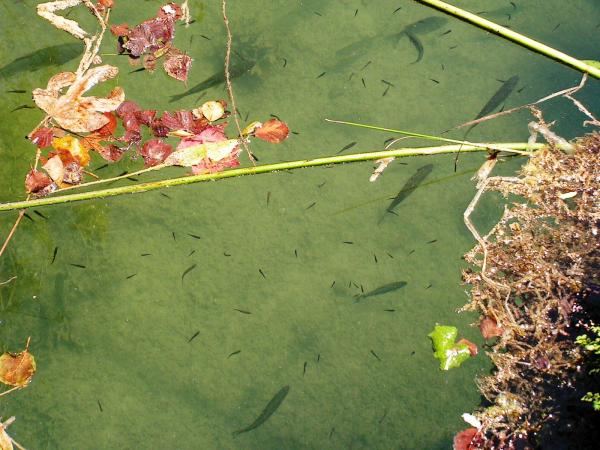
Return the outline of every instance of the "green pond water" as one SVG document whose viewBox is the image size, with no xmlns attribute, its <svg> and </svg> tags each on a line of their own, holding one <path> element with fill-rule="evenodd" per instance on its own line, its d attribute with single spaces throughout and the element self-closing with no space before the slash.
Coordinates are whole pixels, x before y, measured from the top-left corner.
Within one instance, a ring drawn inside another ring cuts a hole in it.
<svg viewBox="0 0 600 450">
<path fill-rule="evenodd" d="M 69 205 L 39 208 L 23 221 L 0 263 L 1 281 L 17 275 L 17 280 L 0 288 L 0 342 L 3 350 L 20 350 L 29 335 L 38 370 L 30 386 L 0 399 L 0 416 L 18 418 L 8 431 L 28 449 L 340 449 L 448 449 L 454 433 L 466 427 L 460 416 L 481 404 L 474 380 L 492 368 L 484 353 L 449 372 L 440 372 L 427 336 L 436 322 L 458 326 L 460 335 L 482 345 L 473 314 L 455 314 L 468 298 L 460 279 L 462 256 L 474 243 L 461 218 L 475 190 L 471 177 L 484 160 L 484 155 L 463 155 L 455 174 L 451 156 L 412 158 L 394 162 L 376 183 L 368 183 L 372 162 L 240 178 Z M 578 83 L 580 74 L 410 0 L 230 1 L 229 11 L 235 50 L 253 65 L 233 81 L 239 109 L 250 120 L 266 120 L 271 113 L 286 121 L 295 134 L 279 146 L 254 141 L 251 145 L 261 164 L 330 155 L 356 141 L 346 153 L 381 150 L 389 134 L 325 123 L 327 117 L 435 134 L 475 117 L 504 80 L 518 74 L 518 86 L 505 102 L 507 109 Z M 44 117 L 38 109 L 14 109 L 32 103 L 29 91 L 44 86 L 53 73 L 77 68 L 75 40 L 35 16 L 35 1 L 2 0 L 0 8 L 0 202 L 23 198 L 23 179 L 34 158 L 34 147 L 22 138 Z M 599 59 L 595 36 L 600 19 L 600 4 L 589 0 L 515 0 L 516 10 L 506 0 L 457 1 L 453 4 L 474 11 L 488 11 L 488 17 L 581 58 Z M 176 28 L 176 45 L 195 58 L 188 86 L 192 87 L 222 70 L 225 34 L 220 15 L 220 1 L 190 1 L 194 25 Z M 143 107 L 161 110 L 188 109 L 208 99 L 227 98 L 222 83 L 172 103 L 170 99 L 187 88 L 163 73 L 132 73 L 125 57 L 105 55 L 103 60 L 122 69 L 118 78 L 97 89 L 103 93 L 118 84 Z M 477 126 L 469 138 L 511 141 L 527 140 L 529 115 L 524 112 Z M 581 134 L 584 117 L 563 99 L 544 107 L 546 120 L 556 120 L 555 131 L 569 139 Z M 135 24 L 154 16 L 160 1 L 117 0 L 111 23 Z M 258 429 L 233 437 L 232 433 L 251 424 L 284 385 L 290 391 L 275 413 Z M 397 216 L 383 212 L 408 179 L 429 163 L 432 171 L 396 208 Z M 501 213 L 502 199 L 488 195 L 473 217 L 484 231 Z M 416 33 L 424 48 L 422 60 L 407 37 L 393 36 L 411 24 L 433 16 L 440 19 Z M 408 284 L 393 292 L 355 302 L 354 295 L 399 280 Z M 598 112 L 598 84 L 592 80 L 577 97 Z M 99 173 L 104 177 L 139 168 L 142 162 L 127 159 Z M 16 213 L 1 213 L 1 236 L 8 234 Z M 499 165 L 497 173 L 512 173 L 522 161 L 512 158 Z M 107 34 L 102 52 L 115 53 L 115 41 Z M 142 179 L 182 175 L 182 168 Z M 91 24 L 83 10 L 70 15 Z M 424 141 L 406 140 L 403 145 L 426 145 Z M 5 93 L 14 89 L 27 90 L 26 94 Z M 96 157 L 90 168 L 104 164 Z"/>
</svg>

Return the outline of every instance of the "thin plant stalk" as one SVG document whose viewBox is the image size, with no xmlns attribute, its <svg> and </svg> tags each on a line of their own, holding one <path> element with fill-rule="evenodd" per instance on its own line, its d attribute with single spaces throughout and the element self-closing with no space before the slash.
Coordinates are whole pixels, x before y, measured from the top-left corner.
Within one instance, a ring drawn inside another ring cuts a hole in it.
<svg viewBox="0 0 600 450">
<path fill-rule="evenodd" d="M 525 154 L 531 154 L 529 150 L 534 151 L 543 148 L 545 144 L 538 143 L 529 145 L 528 143 L 501 143 L 503 144 L 452 145 L 416 148 L 405 148 L 347 155 L 341 155 L 305 160 L 301 160 L 248 167 L 207 174 L 187 176 L 100 190 L 71 194 L 0 204 L 0 211 L 8 211 L 43 206 L 129 194 L 145 192 L 165 188 L 236 177 L 304 168 L 374 160 L 391 157 L 398 158 L 404 157 L 449 154 L 456 153 L 462 145 L 462 152 L 488 152 L 491 148 L 500 147 Z"/>
<path fill-rule="evenodd" d="M 584 73 L 587 73 L 597 79 L 600 79 L 600 69 L 568 55 L 542 43 L 474 14 L 439 0 L 414 0 L 431 7 L 490 32 L 495 34 L 533 51 L 541 54 L 574 69 Z"/>
<path fill-rule="evenodd" d="M 501 151 L 520 154 L 526 154 L 529 152 L 507 147 L 502 147 L 501 145 L 493 143 L 488 144 L 478 143 L 447 138 L 424 134 L 405 131 L 371 125 L 331 119 L 325 119 L 326 122 L 348 125 L 363 128 L 379 131 L 401 134 L 408 136 L 443 142 L 465 145 L 469 145 L 477 147 L 485 147 L 491 150 Z"/>
</svg>

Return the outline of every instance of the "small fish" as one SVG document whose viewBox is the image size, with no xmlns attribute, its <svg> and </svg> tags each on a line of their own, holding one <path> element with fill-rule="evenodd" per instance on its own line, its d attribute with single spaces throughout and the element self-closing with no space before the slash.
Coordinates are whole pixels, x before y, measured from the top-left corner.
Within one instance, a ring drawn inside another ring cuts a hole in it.
<svg viewBox="0 0 600 450">
<path fill-rule="evenodd" d="M 351 142 L 344 146 L 341 150 L 336 153 L 339 154 L 353 147 L 358 143 L 354 141 L 355 142 Z"/>
<path fill-rule="evenodd" d="M 412 249 L 408 254 L 409 256 L 413 254 L 415 251 L 415 249 Z"/>
<path fill-rule="evenodd" d="M 285 68 L 287 65 L 287 60 L 286 58 L 282 58 L 283 60 L 283 64 L 282 68 L 283 67 Z"/>
<path fill-rule="evenodd" d="M 431 282 L 430 285 L 429 283 L 427 287 L 425 287 L 426 290 L 431 288 L 432 286 Z"/>
<path fill-rule="evenodd" d="M 195 249 L 191 251 L 187 256 L 189 257 L 193 255 L 196 251 Z"/>
<path fill-rule="evenodd" d="M 298 257 L 298 253 L 296 248 L 294 251 L 294 252 L 296 259 Z"/>
<path fill-rule="evenodd" d="M 262 276 L 262 277 L 266 279 L 266 276 L 262 270 L 262 269 L 259 268 L 258 270 L 259 272 Z"/>
<path fill-rule="evenodd" d="M 71 264 L 71 266 L 83 269 L 86 269 L 86 266 L 84 265 L 73 263 L 69 263 L 70 266 Z"/>
<path fill-rule="evenodd" d="M 58 247 L 55 247 L 54 249 L 53 256 L 51 262 L 52 265 L 55 262 L 58 250 Z"/>
<path fill-rule="evenodd" d="M 266 203 L 268 207 L 269 205 L 271 196 L 271 192 L 269 191 L 268 190 L 266 198 Z"/>
<path fill-rule="evenodd" d="M 151 256 L 151 254 L 149 253 L 143 253 L 139 256 L 145 257 L 146 256 Z"/>
<path fill-rule="evenodd" d="M 320 359 L 320 352 L 317 356 L 316 362 L 319 363 Z"/>
<path fill-rule="evenodd" d="M 223 255 L 227 257 L 230 257 L 231 255 L 231 254 L 224 252 Z"/>
<path fill-rule="evenodd" d="M 384 294 L 395 291 L 404 287 L 408 284 L 404 281 L 398 281 L 383 285 L 365 294 L 356 295 L 355 297 L 357 302 L 363 299 L 375 296 L 383 295 Z"/>
<path fill-rule="evenodd" d="M 130 279 L 136 276 L 138 274 L 136 273 L 133 274 L 128 276 L 127 275 L 126 279 Z"/>
<path fill-rule="evenodd" d="M 439 36 L 441 37 L 446 35 L 452 32 L 452 30 L 450 29 L 448 30 Z"/>
<path fill-rule="evenodd" d="M 441 83 L 437 80 L 432 78 L 430 78 L 430 79 L 431 81 L 436 83 L 437 84 Z"/>
<path fill-rule="evenodd" d="M 174 241 L 176 241 L 176 236 L 175 232 L 172 232 L 172 236 Z"/>
<path fill-rule="evenodd" d="M 397 310 L 393 309 L 384 309 L 384 311 L 389 312 L 394 312 Z"/>
<path fill-rule="evenodd" d="M 11 113 L 14 112 L 24 109 L 35 109 L 35 107 L 30 105 L 22 105 L 15 108 L 10 111 Z"/>
<path fill-rule="evenodd" d="M 35 222 L 33 218 L 27 213 L 22 214 L 28 219 L 33 222 Z"/>
<path fill-rule="evenodd" d="M 305 360 L 303 367 L 303 376 L 305 375 L 307 367 L 307 363 Z"/>
<path fill-rule="evenodd" d="M 356 9 L 354 15 L 354 17 L 356 17 L 358 13 L 358 11 L 360 10 Z"/>
<path fill-rule="evenodd" d="M 200 333 L 200 331 L 195 332 L 188 340 L 188 344 L 189 343 L 197 337 Z"/>
<path fill-rule="evenodd" d="M 351 241 L 350 241 L 343 241 L 344 244 L 348 244 L 351 245 L 355 243 Z"/>
<path fill-rule="evenodd" d="M 394 84 L 390 82 L 383 79 L 381 79 L 381 82 L 387 85 L 387 86 L 394 87 Z M 390 140 L 392 140 L 395 138 L 390 138 Z"/>
<path fill-rule="evenodd" d="M 44 214 L 37 210 L 33 210 L 34 213 L 40 217 L 46 220 L 48 220 L 48 217 L 44 215 Z"/>
<path fill-rule="evenodd" d="M 200 35 L 201 37 L 207 40 L 211 40 L 208 36 L 201 34 Z"/>
<path fill-rule="evenodd" d="M 22 94 L 27 92 L 26 90 L 14 89 L 12 90 L 7 90 L 6 93 Z"/>
<path fill-rule="evenodd" d="M 362 283 L 360 286 L 361 293 L 364 293 L 364 289 Z"/>
<path fill-rule="evenodd" d="M 316 11 L 313 11 L 315 15 L 322 16 L 322 14 Z"/>
<path fill-rule="evenodd" d="M 454 46 L 450 46 L 449 49 L 450 50 L 456 49 L 458 46 L 459 45 L 452 45 Z"/>
<path fill-rule="evenodd" d="M 381 361 L 380 357 L 372 350 L 370 350 L 370 353 L 379 361 Z"/>
<path fill-rule="evenodd" d="M 136 69 L 132 71 L 129 72 L 129 74 L 138 73 L 146 70 L 146 68 L 145 67 L 141 67 L 143 68 Z"/>
<path fill-rule="evenodd" d="M 333 288 L 336 282 L 335 280 L 334 280 L 331 285 L 330 288 Z"/>
<path fill-rule="evenodd" d="M 508 98 L 519 82 L 519 75 L 514 75 L 503 83 L 503 85 L 497 90 L 483 107 L 477 115 L 474 120 L 479 119 L 488 115 L 494 111 L 498 107 Z M 470 126 L 465 133 L 462 140 L 465 141 L 468 135 L 477 124 L 477 123 Z M 457 168 L 458 159 L 460 152 L 460 147 L 456 154 L 454 171 L 456 172 Z"/>
<path fill-rule="evenodd" d="M 427 242 L 425 243 L 427 244 L 432 244 L 438 241 L 437 239 L 433 239 L 435 240 L 431 240 Z"/>
<path fill-rule="evenodd" d="M 323 72 L 317 76 L 316 79 L 318 79 L 324 76 L 327 72 Z"/>
<path fill-rule="evenodd" d="M 291 131 L 291 133 L 295 135 L 299 135 L 300 133 L 296 131 Z"/>
<path fill-rule="evenodd" d="M 234 308 L 234 310 L 239 312 L 243 314 L 249 315 L 253 314 L 251 312 L 244 310 Z"/>
<path fill-rule="evenodd" d="M 552 31 L 556 31 L 560 26 L 562 24 L 558 23 L 553 29 Z"/>
<path fill-rule="evenodd" d="M 410 64 L 415 64 L 421 61 L 424 55 L 424 47 L 417 35 L 407 31 L 406 35 L 409 40 L 413 45 L 417 51 L 418 53 L 417 58 Z"/>
<path fill-rule="evenodd" d="M 314 202 L 310 204 L 306 209 L 306 210 L 310 209 L 316 205 L 316 202 Z"/>
<path fill-rule="evenodd" d="M 160 193 L 160 195 L 166 198 L 171 199 L 171 197 L 165 193 Z"/>
<path fill-rule="evenodd" d="M 98 399 L 97 402 L 100 412 L 103 412 L 103 408 L 101 403 Z"/>
<path fill-rule="evenodd" d="M 193 234 L 188 233 L 189 236 L 195 239 L 200 240 L 201 238 L 200 236 Z"/>
<path fill-rule="evenodd" d="M 391 253 L 386 252 L 387 255 L 392 259 L 394 259 L 393 255 L 389 254 Z"/>
<path fill-rule="evenodd" d="M 234 437 L 240 434 L 253 430 L 257 428 L 266 422 L 276 411 L 281 405 L 285 399 L 289 392 L 290 388 L 287 384 L 286 386 L 282 387 L 268 403 L 263 410 L 259 416 L 248 426 L 233 433 Z"/>
<path fill-rule="evenodd" d="M 105 164 L 104 164 L 95 169 L 95 171 L 103 170 L 103 169 L 107 168 L 109 164 L 107 163 Z"/>
<path fill-rule="evenodd" d="M 363 70 L 369 66 L 372 62 L 370 59 L 360 70 Z"/>
<path fill-rule="evenodd" d="M 400 7 L 396 8 L 393 12 L 393 14 L 394 14 L 402 9 L 402 7 Z"/>
<path fill-rule="evenodd" d="M 411 352 L 411 356 L 412 356 L 417 352 L 413 351 Z"/>
<path fill-rule="evenodd" d="M 376 254 L 373 254 L 374 259 L 375 263 L 378 263 L 378 260 Z"/>
<path fill-rule="evenodd" d="M 395 208 L 401 203 L 415 190 L 420 186 L 433 170 L 433 164 L 428 164 L 423 166 L 422 166 L 407 180 L 398 193 L 393 199 L 386 210 L 386 213 L 393 213 Z M 383 221 L 385 213 L 380 220 L 379 223 Z"/>
<path fill-rule="evenodd" d="M 390 86 L 387 86 L 382 94 L 382 97 L 386 96 L 390 88 Z"/>
<path fill-rule="evenodd" d="M 230 357 L 241 353 L 241 350 L 236 350 L 238 351 L 235 351 L 231 353 L 227 356 L 227 359 L 231 358 Z"/>
<path fill-rule="evenodd" d="M 279 116 L 276 115 L 271 113 L 270 115 L 269 113 L 270 117 L 272 117 L 278 120 L 281 120 Z"/>
<path fill-rule="evenodd" d="M 366 88 L 366 83 L 364 78 L 361 78 L 361 82 L 362 82 L 364 88 Z"/>
<path fill-rule="evenodd" d="M 193 264 L 184 271 L 181 277 L 181 281 L 183 285 L 184 277 L 197 267 L 197 264 Z"/>
<path fill-rule="evenodd" d="M 380 424 L 384 421 L 387 416 L 388 413 L 387 408 L 384 412 L 383 416 L 378 420 L 379 425 Z"/>
</svg>

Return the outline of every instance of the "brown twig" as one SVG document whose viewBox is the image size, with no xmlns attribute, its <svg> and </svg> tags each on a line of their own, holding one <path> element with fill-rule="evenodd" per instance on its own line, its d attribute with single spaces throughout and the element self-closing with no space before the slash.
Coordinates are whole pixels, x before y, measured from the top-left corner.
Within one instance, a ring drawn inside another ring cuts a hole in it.
<svg viewBox="0 0 600 450">
<path fill-rule="evenodd" d="M 227 33 L 227 42 L 224 69 L 227 92 L 231 103 L 232 114 L 240 137 L 242 135 L 242 130 L 239 121 L 230 75 L 230 59 L 232 44 L 232 35 L 226 11 L 227 5 L 226 0 L 222 0 L 222 14 L 224 23 Z M 247 145 L 246 139 L 242 137 L 240 141 L 248 156 L 253 165 L 255 165 L 255 160 Z"/>
</svg>

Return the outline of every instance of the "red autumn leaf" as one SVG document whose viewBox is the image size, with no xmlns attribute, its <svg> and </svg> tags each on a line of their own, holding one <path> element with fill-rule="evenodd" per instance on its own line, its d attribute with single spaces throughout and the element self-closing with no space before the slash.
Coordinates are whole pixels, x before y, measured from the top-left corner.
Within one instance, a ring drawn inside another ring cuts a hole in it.
<svg viewBox="0 0 600 450">
<path fill-rule="evenodd" d="M 123 37 L 127 40 L 121 45 L 132 57 L 139 57 L 146 53 L 153 53 L 169 44 L 173 38 L 174 30 L 174 21 L 168 16 L 164 16 L 148 20 L 130 30 L 128 34 Z"/>
<path fill-rule="evenodd" d="M 262 127 L 256 129 L 254 134 L 257 138 L 273 143 L 279 143 L 283 141 L 288 137 L 289 133 L 289 129 L 287 125 L 283 122 L 276 119 L 271 119 L 264 123 L 263 123 Z"/>
<path fill-rule="evenodd" d="M 141 108 L 135 102 L 126 100 L 128 101 L 126 101 L 122 102 L 120 106 L 118 107 L 116 111 L 117 115 L 121 118 L 123 118 L 125 114 L 130 113 L 134 113 L 141 110 Z"/>
<path fill-rule="evenodd" d="M 25 181 L 25 185 L 27 193 L 36 193 L 42 190 L 53 183 L 50 177 L 44 173 L 33 169 L 27 174 Z"/>
<path fill-rule="evenodd" d="M 118 25 L 112 25 L 110 28 L 111 33 L 116 36 L 118 37 L 125 36 L 130 32 L 130 29 L 128 24 L 122 24 Z"/>
<path fill-rule="evenodd" d="M 0 356 L 0 382 L 1 382 L 10 386 L 22 388 L 29 384 L 36 370 L 35 358 L 29 353 L 27 348 L 20 353 L 14 353 L 6 352 Z"/>
<path fill-rule="evenodd" d="M 172 2 L 168 4 L 161 7 L 158 12 L 158 18 L 164 18 L 172 20 L 178 20 L 182 18 L 183 14 L 181 7 L 175 3 Z"/>
<path fill-rule="evenodd" d="M 502 336 L 503 332 L 502 328 L 498 326 L 497 321 L 490 317 L 484 317 L 480 322 L 479 328 L 481 332 L 484 339 L 490 339 L 490 338 Z"/>
<path fill-rule="evenodd" d="M 99 129 L 94 132 L 101 136 L 105 137 L 113 135 L 117 125 L 117 121 L 116 118 L 113 113 L 107 112 L 108 113 L 104 113 L 104 116 L 108 118 L 109 122 L 105 125 Z"/>
<path fill-rule="evenodd" d="M 471 443 L 478 433 L 478 430 L 475 428 L 468 428 L 456 434 L 453 441 L 453 450 L 475 450 L 477 447 Z"/>
<path fill-rule="evenodd" d="M 238 146 L 238 149 L 227 157 L 218 161 L 213 161 L 209 159 L 205 158 L 200 164 L 192 166 L 192 173 L 195 175 L 209 173 L 213 173 L 222 171 L 228 168 L 232 168 L 237 167 L 240 165 L 238 158 L 240 150 Z"/>
<path fill-rule="evenodd" d="M 99 0 L 98 3 L 104 7 L 107 8 L 112 8 L 114 5 L 114 0 Z"/>
<path fill-rule="evenodd" d="M 163 66 L 168 75 L 180 81 L 186 82 L 192 62 L 192 58 L 173 47 L 167 54 L 166 58 L 163 64 Z"/>
<path fill-rule="evenodd" d="M 476 345 L 472 342 L 466 339 L 463 338 L 458 341 L 457 340 L 457 344 L 464 344 L 468 347 L 471 357 L 475 357 L 478 353 L 478 349 Z"/>
<path fill-rule="evenodd" d="M 210 125 L 205 128 L 199 133 L 189 139 L 193 140 L 200 143 L 219 142 L 227 140 L 224 130 L 226 124 L 221 124 L 219 125 Z"/>
<path fill-rule="evenodd" d="M 102 146 L 96 150 L 101 156 L 105 160 L 111 162 L 115 162 L 121 159 L 122 155 L 123 155 L 124 151 L 116 145 L 111 144 L 107 146 Z"/>
<path fill-rule="evenodd" d="M 154 139 L 146 142 L 141 149 L 140 153 L 143 158 L 145 163 L 145 167 L 149 167 L 154 166 L 163 162 L 173 151 L 172 146 L 166 143 L 159 139 Z"/>
<path fill-rule="evenodd" d="M 163 125 L 162 121 L 161 119 L 157 119 L 153 121 L 151 126 L 153 135 L 156 137 L 167 137 L 168 134 L 170 130 L 167 126 Z"/>
<path fill-rule="evenodd" d="M 141 133 L 139 130 L 126 130 L 126 132 L 124 136 L 119 140 L 121 140 L 131 145 L 136 145 L 140 143 L 142 138 Z"/>
<path fill-rule="evenodd" d="M 40 127 L 30 134 L 29 138 L 30 138 L 31 142 L 41 149 L 50 146 L 52 142 L 54 136 L 53 129 L 45 127 Z"/>
<path fill-rule="evenodd" d="M 154 121 L 155 121 L 156 111 L 157 110 L 144 110 L 140 111 L 136 111 L 135 114 L 136 119 L 142 124 L 151 127 Z"/>
<path fill-rule="evenodd" d="M 167 128 L 171 131 L 183 130 L 195 134 L 200 133 L 209 124 L 205 118 L 196 119 L 191 111 L 176 111 L 174 112 L 164 112 L 161 118 L 161 125 Z"/>
</svg>

